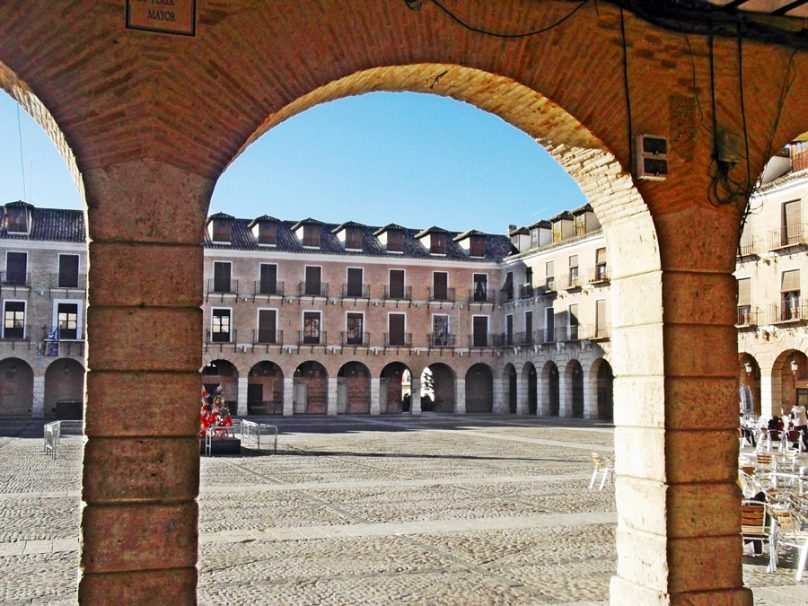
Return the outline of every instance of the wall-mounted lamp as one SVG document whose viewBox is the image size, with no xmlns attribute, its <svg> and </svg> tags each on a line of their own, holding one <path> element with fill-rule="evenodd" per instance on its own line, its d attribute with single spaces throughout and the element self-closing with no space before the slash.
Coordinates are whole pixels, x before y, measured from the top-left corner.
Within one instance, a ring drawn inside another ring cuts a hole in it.
<svg viewBox="0 0 808 606">
<path fill-rule="evenodd" d="M 796 375 L 796 373 L 798 369 L 798 362 L 796 359 L 792 359 L 790 365 L 792 373 Z"/>
<path fill-rule="evenodd" d="M 744 364 L 745 373 L 750 374 L 752 373 L 752 364 L 748 361 L 747 360 Z"/>
</svg>

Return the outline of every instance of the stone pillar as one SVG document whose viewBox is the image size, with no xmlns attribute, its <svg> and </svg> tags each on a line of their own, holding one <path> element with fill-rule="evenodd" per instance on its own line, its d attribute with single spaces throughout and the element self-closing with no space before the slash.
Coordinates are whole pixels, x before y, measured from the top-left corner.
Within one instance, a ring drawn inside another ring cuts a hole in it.
<svg viewBox="0 0 808 606">
<path fill-rule="evenodd" d="M 35 375 L 33 379 L 33 391 L 32 414 L 32 418 L 42 418 L 44 415 L 45 380 L 44 373 L 43 375 Z"/>
<path fill-rule="evenodd" d="M 370 378 L 370 415 L 380 415 L 380 378 Z"/>
<path fill-rule="evenodd" d="M 327 400 L 326 415 L 338 415 L 338 378 L 333 378 L 329 377 L 327 380 Z"/>
<path fill-rule="evenodd" d="M 611 336 L 615 381 L 615 434 L 618 567 L 610 585 L 610 603 L 615 606 L 629 604 L 711 605 L 716 604 L 752 605 L 752 593 L 743 587 L 742 546 L 739 535 L 737 471 L 738 460 L 737 341 L 734 301 L 736 286 L 733 274 L 738 226 L 737 208 L 712 209 L 704 202 L 703 206 L 654 216 L 664 271 L 642 266 L 641 247 L 650 245 L 635 219 L 609 231 L 609 262 L 622 257 L 624 273 L 614 274 L 611 284 Z"/>
<path fill-rule="evenodd" d="M 528 377 L 524 372 L 519 372 L 517 375 L 516 388 L 516 415 L 524 415 L 528 414 L 529 409 L 528 382 L 529 384 Z"/>
<path fill-rule="evenodd" d="M 585 369 L 582 364 L 583 370 L 583 382 L 584 390 L 583 399 L 584 397 L 583 406 L 584 404 L 583 417 L 586 419 L 594 419 L 598 418 L 598 391 L 597 370 L 590 367 Z"/>
<path fill-rule="evenodd" d="M 572 377 L 567 376 L 564 368 L 559 368 L 559 418 L 573 417 Z"/>
<path fill-rule="evenodd" d="M 537 408 L 537 416 L 547 416 L 549 412 L 549 379 L 543 375 L 542 368 L 537 366 L 536 396 Z"/>
<path fill-rule="evenodd" d="M 459 377 L 455 379 L 455 408 L 454 412 L 459 415 L 466 414 L 466 383 L 464 377 Z"/>
<path fill-rule="evenodd" d="M 780 414 L 779 409 L 780 389 L 774 385 L 774 376 L 769 368 L 765 370 L 761 368 L 760 375 L 760 402 L 761 418 L 769 419 L 773 416 L 775 408 L 777 410 L 776 414 Z M 774 395 L 777 391 L 778 399 L 778 404 L 776 407 L 773 405 Z"/>
<path fill-rule="evenodd" d="M 238 415 L 244 417 L 248 416 L 248 405 L 247 401 L 248 391 L 248 377 L 238 377 L 237 382 L 237 403 Z"/>
<path fill-rule="evenodd" d="M 507 398 L 508 381 L 495 377 L 493 380 L 493 405 L 492 410 L 493 414 L 501 414 L 499 415 L 509 414 L 509 410 Z"/>
<path fill-rule="evenodd" d="M 86 438 L 83 464 L 80 572 L 78 600 L 81 604 L 128 604 L 147 595 L 154 604 L 196 604 L 198 533 L 199 442 L 198 438 L 202 356 L 200 341 L 203 328 L 202 305 L 203 250 L 199 239 L 214 181 L 153 160 L 138 160 L 84 171 L 89 221 L 89 288 L 87 364 L 87 402 L 84 413 Z M 140 401 L 160 403 L 160 415 L 133 415 L 125 394 L 137 394 Z"/>
<path fill-rule="evenodd" d="M 411 381 L 411 400 L 410 411 L 412 415 L 421 415 L 421 382 L 420 375 L 417 379 L 412 372 Z"/>
<path fill-rule="evenodd" d="M 294 378 L 283 378 L 283 416 L 294 416 Z"/>
</svg>

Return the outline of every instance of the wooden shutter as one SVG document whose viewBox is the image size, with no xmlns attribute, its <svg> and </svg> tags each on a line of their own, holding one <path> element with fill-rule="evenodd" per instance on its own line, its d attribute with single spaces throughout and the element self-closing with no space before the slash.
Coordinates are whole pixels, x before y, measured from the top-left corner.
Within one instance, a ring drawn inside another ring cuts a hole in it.
<svg viewBox="0 0 808 606">
<path fill-rule="evenodd" d="M 738 279 L 738 299 L 737 306 L 747 306 L 751 305 L 751 278 Z"/>
<path fill-rule="evenodd" d="M 800 291 L 800 273 L 798 269 L 796 270 L 783 271 L 781 279 L 781 292 Z"/>
</svg>

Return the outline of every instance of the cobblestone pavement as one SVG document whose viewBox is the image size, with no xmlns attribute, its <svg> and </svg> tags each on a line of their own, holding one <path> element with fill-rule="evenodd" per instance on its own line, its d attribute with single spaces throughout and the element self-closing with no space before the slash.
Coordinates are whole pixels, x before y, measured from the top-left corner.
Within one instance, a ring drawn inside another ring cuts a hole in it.
<svg viewBox="0 0 808 606">
<path fill-rule="evenodd" d="M 203 458 L 200 503 L 200 563 L 199 600 L 202 605 L 305 604 L 427 604 L 431 605 L 528 604 L 607 605 L 608 585 L 615 568 L 614 531 L 616 516 L 612 489 L 588 492 L 589 451 L 612 452 L 612 428 L 591 422 L 512 417 L 423 415 L 420 419 L 404 416 L 266 419 L 281 426 L 278 455 Z M 0 419 L 0 605 L 74 604 L 77 579 L 81 436 L 63 437 L 57 461 L 42 454 L 42 422 Z M 764 561 L 748 560 L 744 567 L 745 582 L 753 588 L 756 605 L 808 604 L 808 583 L 795 583 L 792 558 L 785 557 L 777 573 L 766 574 Z"/>
</svg>

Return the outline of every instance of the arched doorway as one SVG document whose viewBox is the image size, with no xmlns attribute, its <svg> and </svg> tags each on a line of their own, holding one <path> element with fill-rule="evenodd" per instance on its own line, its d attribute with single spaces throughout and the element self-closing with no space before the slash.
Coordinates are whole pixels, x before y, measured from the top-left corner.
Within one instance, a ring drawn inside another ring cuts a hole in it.
<svg viewBox="0 0 808 606">
<path fill-rule="evenodd" d="M 455 373 L 448 365 L 441 363 L 435 363 L 428 366 L 424 371 L 421 378 L 422 392 L 421 410 L 426 411 L 432 410 L 438 412 L 450 413 L 455 411 Z"/>
<path fill-rule="evenodd" d="M 359 362 L 353 361 L 344 365 L 339 369 L 337 391 L 337 414 L 352 413 L 368 414 L 370 410 L 370 371 L 365 365 Z"/>
<path fill-rule="evenodd" d="M 573 359 L 569 361 L 565 369 L 566 397 L 568 398 L 566 415 L 576 418 L 584 418 L 583 375 L 583 371 L 579 362 Z"/>
<path fill-rule="evenodd" d="M 533 415 L 537 415 L 537 374 L 535 366 L 529 362 L 524 365 L 522 372 L 522 381 L 527 387 L 527 392 L 528 414 Z"/>
<path fill-rule="evenodd" d="M 739 353 L 738 360 L 739 410 L 743 415 L 758 417 L 761 415 L 761 387 L 760 383 L 761 379 L 760 367 L 755 357 L 748 353 Z"/>
<path fill-rule="evenodd" d="M 249 415 L 276 414 L 283 414 L 283 373 L 281 368 L 276 364 L 270 361 L 261 361 L 250 368 L 248 375 L 247 406 Z"/>
<path fill-rule="evenodd" d="M 387 413 L 399 413 L 409 409 L 409 403 L 411 400 L 411 394 L 409 377 L 410 373 L 408 367 L 404 364 L 400 362 L 393 362 L 386 365 L 382 370 L 380 377 L 380 411 L 382 414 Z"/>
<path fill-rule="evenodd" d="M 558 368 L 554 362 L 549 361 L 545 363 L 542 372 L 542 381 L 544 392 L 544 400 L 546 403 L 548 416 L 558 417 L 560 413 L 560 385 Z"/>
<path fill-rule="evenodd" d="M 503 372 L 503 378 L 505 382 L 506 390 L 506 394 L 508 405 L 508 410 L 510 414 L 517 414 L 517 374 L 513 365 L 509 363 L 505 365 Z"/>
<path fill-rule="evenodd" d="M 594 362 L 590 371 L 590 376 L 589 380 L 590 388 L 594 387 L 595 400 L 597 403 L 597 419 L 608 421 L 613 421 L 613 375 L 611 366 L 604 358 L 599 358 Z"/>
<path fill-rule="evenodd" d="M 465 379 L 466 385 L 466 413 L 491 413 L 493 410 L 493 374 L 491 369 L 487 364 L 481 363 L 476 363 L 468 369 Z"/>
<path fill-rule="evenodd" d="M 82 417 L 84 398 L 84 367 L 74 359 L 64 358 L 53 361 L 48 367 L 45 374 L 44 410 L 46 416 L 54 416 L 61 419 L 78 419 Z"/>
<path fill-rule="evenodd" d="M 776 359 L 772 369 L 772 415 L 788 415 L 796 402 L 796 391 L 797 383 L 805 380 L 808 375 L 808 358 L 803 352 L 793 349 L 782 352 Z"/>
<path fill-rule="evenodd" d="M 20 358 L 6 358 L 0 362 L 0 415 L 9 416 L 31 416 L 33 403 L 33 371 L 29 364 Z"/>
<path fill-rule="evenodd" d="M 221 359 L 211 360 L 203 369 L 202 374 L 202 381 L 205 388 L 209 393 L 214 394 L 217 388 L 221 388 L 223 398 L 232 415 L 239 414 L 237 402 L 238 394 L 238 372 L 234 364 L 227 360 Z"/>
<path fill-rule="evenodd" d="M 294 414 L 323 414 L 327 413 L 328 389 L 328 376 L 325 367 L 316 361 L 308 361 L 299 365 L 294 373 L 293 404 Z"/>
</svg>

